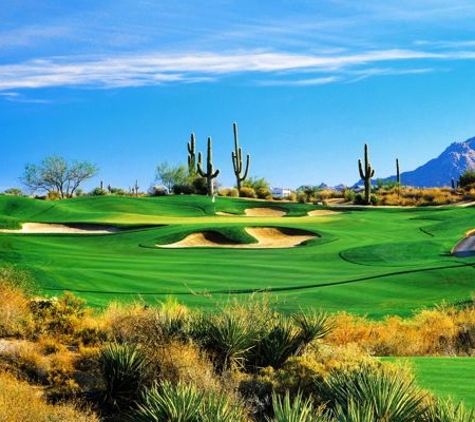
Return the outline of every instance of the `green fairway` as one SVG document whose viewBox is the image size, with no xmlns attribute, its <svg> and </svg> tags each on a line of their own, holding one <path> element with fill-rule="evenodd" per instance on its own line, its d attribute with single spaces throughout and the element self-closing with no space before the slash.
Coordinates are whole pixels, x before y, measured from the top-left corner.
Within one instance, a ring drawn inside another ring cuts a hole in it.
<svg viewBox="0 0 475 422">
<path fill-rule="evenodd" d="M 103 235 L 43 234 L 20 234 L 0 233 L 0 260 L 30 269 L 44 292 L 53 295 L 67 289 L 87 298 L 91 305 L 105 305 L 111 300 L 131 300 L 140 295 L 144 300 L 155 301 L 171 293 L 187 304 L 205 306 L 211 302 L 200 293 L 213 293 L 218 297 L 225 297 L 229 293 L 247 294 L 268 289 L 278 295 L 285 310 L 311 305 L 332 311 L 341 310 L 368 314 L 376 318 L 389 314 L 407 315 L 416 309 L 445 301 L 451 303 L 467 300 L 475 289 L 474 258 L 454 258 L 449 251 L 467 230 L 475 227 L 475 208 L 348 209 L 338 214 L 309 217 L 306 212 L 317 208 L 309 205 L 278 203 L 290 212 L 284 217 L 253 217 L 241 216 L 246 208 L 276 205 L 272 203 L 217 197 L 215 204 L 208 197 L 192 196 L 177 196 L 150 198 L 112 197 L 88 197 L 52 202 L 18 197 L 0 196 L 0 225 L 4 228 L 19 228 L 21 222 L 66 223 L 94 223 L 140 227 L 118 233 Z M 155 246 L 181 240 L 191 232 L 216 230 L 233 240 L 249 243 L 253 241 L 243 229 L 250 226 L 279 227 L 302 229 L 320 236 L 303 246 L 287 249 L 234 249 L 216 248 L 162 249 Z M 217 211 L 231 213 L 238 216 L 216 216 Z"/>
<path fill-rule="evenodd" d="M 438 396 L 442 398 L 446 398 L 450 397 L 457 402 L 463 400 L 468 407 L 475 407 L 475 358 L 470 358 L 426 357 L 416 357 L 412 358 L 384 358 L 383 360 L 394 362 L 408 362 L 413 368 L 418 382 L 422 387 L 431 391 Z"/>
</svg>

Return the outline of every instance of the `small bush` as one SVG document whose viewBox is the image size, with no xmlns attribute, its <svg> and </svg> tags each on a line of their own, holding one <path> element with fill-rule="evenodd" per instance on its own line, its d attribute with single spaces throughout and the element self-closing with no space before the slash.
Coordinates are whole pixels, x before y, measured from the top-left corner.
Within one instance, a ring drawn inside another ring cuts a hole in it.
<svg viewBox="0 0 475 422">
<path fill-rule="evenodd" d="M 0 373 L 0 420 L 7 422 L 69 422 L 73 421 L 78 422 L 99 422 L 99 418 L 89 410 L 80 410 L 71 405 L 64 404 L 54 405 L 48 404 L 37 388 L 15 379 L 12 375 L 4 373 Z"/>
<path fill-rule="evenodd" d="M 95 196 L 103 196 L 108 195 L 109 192 L 106 190 L 100 187 L 95 187 L 90 193 L 90 195 Z"/>
<path fill-rule="evenodd" d="M 57 191 L 49 191 L 45 199 L 48 200 L 52 200 L 52 201 L 61 199 L 61 194 Z"/>
<path fill-rule="evenodd" d="M 223 188 L 218 191 L 218 195 L 226 197 L 238 197 L 239 195 L 239 191 L 235 188 Z"/>
<path fill-rule="evenodd" d="M 167 188 L 164 186 L 154 185 L 156 186 L 152 186 L 149 190 L 149 194 L 152 196 L 165 196 L 169 194 L 168 188 Z"/>
<path fill-rule="evenodd" d="M 285 396 L 282 398 L 274 394 L 273 397 L 273 408 L 274 418 L 267 418 L 267 421 L 272 422 L 325 422 L 329 420 L 323 415 L 318 415 L 310 399 L 304 399 L 301 394 L 297 394 L 291 401 L 289 392 L 286 392 Z"/>
<path fill-rule="evenodd" d="M 257 198 L 256 193 L 254 189 L 250 187 L 242 187 L 239 192 L 239 196 L 241 197 L 250 198 Z"/>
<path fill-rule="evenodd" d="M 255 195 L 256 193 L 257 198 L 262 199 L 271 199 L 272 197 L 270 190 L 267 188 L 260 187 L 255 190 Z"/>
</svg>

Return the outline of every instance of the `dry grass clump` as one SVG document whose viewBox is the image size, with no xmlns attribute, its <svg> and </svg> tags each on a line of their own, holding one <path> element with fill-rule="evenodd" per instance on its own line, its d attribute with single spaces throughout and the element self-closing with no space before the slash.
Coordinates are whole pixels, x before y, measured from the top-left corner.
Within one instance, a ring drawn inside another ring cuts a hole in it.
<svg viewBox="0 0 475 422">
<path fill-rule="evenodd" d="M 48 404 L 39 389 L 30 385 L 25 382 L 17 380 L 13 375 L 2 372 L 0 372 L 0 422 L 24 422 L 28 421 L 43 422 L 99 422 L 100 419 L 92 412 L 88 410 L 80 410 L 72 404 L 62 404 L 54 405 Z"/>
<path fill-rule="evenodd" d="M 396 187 L 388 190 L 384 189 L 380 189 L 377 191 L 377 195 L 382 205 L 416 206 L 427 206 L 448 205 L 462 200 L 463 196 L 458 191 L 448 188 L 420 188 L 404 187 L 398 188 Z"/>
<path fill-rule="evenodd" d="M 342 313 L 333 316 L 336 327 L 327 337 L 327 341 L 336 345 L 357 344 L 371 354 L 378 356 L 416 356 L 467 355 L 471 356 L 475 355 L 475 310 L 470 307 L 459 309 L 452 307 L 442 307 L 437 309 L 420 311 L 408 320 L 396 316 L 388 317 L 381 321 L 373 321 L 363 317 Z"/>
</svg>

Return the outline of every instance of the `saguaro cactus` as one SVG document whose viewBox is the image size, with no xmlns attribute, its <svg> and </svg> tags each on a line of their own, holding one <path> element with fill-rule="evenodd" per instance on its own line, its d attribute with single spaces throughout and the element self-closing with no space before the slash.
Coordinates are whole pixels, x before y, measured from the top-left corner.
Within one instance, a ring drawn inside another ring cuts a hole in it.
<svg viewBox="0 0 475 422">
<path fill-rule="evenodd" d="M 188 153 L 188 164 L 189 174 L 191 175 L 195 175 L 196 173 L 196 162 L 195 141 L 195 134 L 191 132 L 191 138 L 187 145 Z"/>
<path fill-rule="evenodd" d="M 135 196 L 138 196 L 139 188 L 138 182 L 136 179 L 133 189 L 135 192 Z"/>
<path fill-rule="evenodd" d="M 400 172 L 399 161 L 397 157 L 396 159 L 396 176 L 397 190 L 398 198 L 400 195 L 401 181 L 401 177 Z"/>
<path fill-rule="evenodd" d="M 452 189 L 455 189 L 456 187 L 455 179 L 452 177 L 451 180 L 451 185 Z"/>
<path fill-rule="evenodd" d="M 234 139 L 235 147 L 235 151 L 232 152 L 232 159 L 234 171 L 236 178 L 236 185 L 238 190 L 240 191 L 242 182 L 246 179 L 248 174 L 250 162 L 250 156 L 251 155 L 247 154 L 246 165 L 244 173 L 243 175 L 243 171 L 242 148 L 239 146 L 238 131 L 237 123 L 233 123 Z"/>
<path fill-rule="evenodd" d="M 208 137 L 207 158 L 206 172 L 203 171 L 202 162 L 202 154 L 203 153 L 199 152 L 198 157 L 197 170 L 199 175 L 207 179 L 207 191 L 209 196 L 213 196 L 214 193 L 213 188 L 213 180 L 219 175 L 220 171 L 219 169 L 214 170 L 214 167 L 212 157 L 212 142 L 211 137 Z"/>
<path fill-rule="evenodd" d="M 361 159 L 358 160 L 359 169 L 360 177 L 364 180 L 365 190 L 365 203 L 368 204 L 370 203 L 371 189 L 372 185 L 371 184 L 371 179 L 374 175 L 375 171 L 371 166 L 369 159 L 369 149 L 367 144 L 365 144 L 364 151 L 364 169 Z"/>
</svg>

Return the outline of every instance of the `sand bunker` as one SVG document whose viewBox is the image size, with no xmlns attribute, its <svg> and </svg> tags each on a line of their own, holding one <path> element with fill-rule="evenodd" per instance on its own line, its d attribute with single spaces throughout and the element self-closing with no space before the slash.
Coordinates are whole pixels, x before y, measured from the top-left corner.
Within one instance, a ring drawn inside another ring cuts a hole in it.
<svg viewBox="0 0 475 422">
<path fill-rule="evenodd" d="M 82 224 L 70 224 L 72 225 L 60 224 L 34 223 L 23 223 L 21 229 L 17 230 L 5 229 L 1 229 L 0 232 L 5 233 L 43 234 L 105 234 L 116 233 L 120 231 L 118 227 L 100 225 Z"/>
<path fill-rule="evenodd" d="M 285 216 L 288 212 L 286 209 L 278 207 L 261 207 L 259 208 L 251 208 L 245 209 L 245 213 L 247 216 L 258 217 L 281 217 Z"/>
<path fill-rule="evenodd" d="M 155 245 L 161 248 L 185 248 L 208 247 L 257 249 L 278 248 L 286 248 L 295 247 L 300 245 L 309 240 L 314 239 L 318 236 L 305 231 L 295 229 L 285 228 L 257 227 L 246 227 L 246 232 L 257 240 L 257 243 L 247 244 L 236 243 L 217 232 L 209 231 L 193 233 L 187 236 L 182 241 L 167 245 Z"/>
<path fill-rule="evenodd" d="M 233 214 L 231 213 L 218 211 L 218 212 L 214 213 L 217 215 L 222 216 L 227 216 L 238 217 L 242 215 L 237 214 Z"/>
<path fill-rule="evenodd" d="M 306 214 L 309 216 L 325 216 L 337 214 L 338 214 L 342 213 L 338 211 L 326 210 L 312 210 L 314 211 L 310 211 Z"/>
</svg>

